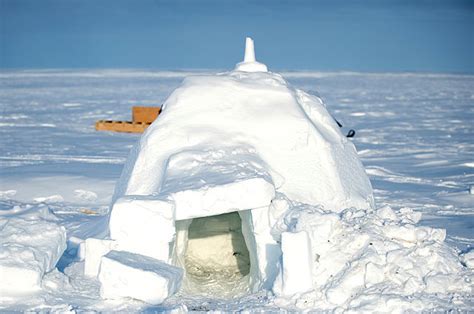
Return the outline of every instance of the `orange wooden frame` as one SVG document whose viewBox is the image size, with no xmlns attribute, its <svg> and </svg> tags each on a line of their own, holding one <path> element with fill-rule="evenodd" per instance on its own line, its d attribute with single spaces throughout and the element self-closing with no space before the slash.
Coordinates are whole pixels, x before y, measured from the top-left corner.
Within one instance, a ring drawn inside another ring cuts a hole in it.
<svg viewBox="0 0 474 314">
<path fill-rule="evenodd" d="M 148 126 L 158 117 L 161 112 L 161 107 L 151 107 L 133 106 L 132 109 L 132 121 L 120 121 L 104 120 L 100 120 L 95 123 L 95 129 L 98 131 L 112 131 L 116 132 L 139 133 L 143 133 Z"/>
</svg>

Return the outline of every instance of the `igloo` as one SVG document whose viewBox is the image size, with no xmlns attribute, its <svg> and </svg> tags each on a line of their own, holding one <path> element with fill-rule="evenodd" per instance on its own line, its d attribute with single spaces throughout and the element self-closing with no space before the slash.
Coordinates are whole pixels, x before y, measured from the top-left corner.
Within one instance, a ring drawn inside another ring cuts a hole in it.
<svg viewBox="0 0 474 314">
<path fill-rule="evenodd" d="M 179 290 L 187 294 L 200 293 L 230 297 L 243 293 L 274 289 L 277 281 L 282 294 L 291 295 L 311 290 L 311 256 L 308 236 L 304 233 L 283 232 L 277 227 L 293 203 L 315 205 L 336 213 L 350 207 L 370 209 L 374 205 L 371 185 L 354 146 L 342 133 L 320 98 L 294 88 L 279 75 L 268 71 L 265 65 L 256 61 L 253 40 L 247 37 L 244 61 L 237 64 L 233 71 L 207 76 L 189 76 L 165 101 L 161 115 L 146 131 L 132 150 L 116 188 L 109 223 L 109 240 L 86 242 L 86 268 L 91 276 L 99 274 L 104 298 L 129 296 L 151 303 L 158 303 Z M 155 290 L 149 296 L 150 288 L 143 286 L 147 293 L 128 292 L 130 286 L 138 287 L 148 274 Z M 129 276 L 125 274 L 132 268 L 144 276 Z M 209 281 L 218 282 L 219 292 L 209 285 Z M 111 283 L 114 274 L 124 278 Z"/>
</svg>

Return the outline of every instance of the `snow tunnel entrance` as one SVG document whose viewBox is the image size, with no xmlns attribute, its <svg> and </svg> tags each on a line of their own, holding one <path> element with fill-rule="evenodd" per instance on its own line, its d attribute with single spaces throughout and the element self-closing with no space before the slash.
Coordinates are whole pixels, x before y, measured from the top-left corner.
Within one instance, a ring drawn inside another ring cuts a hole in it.
<svg viewBox="0 0 474 314">
<path fill-rule="evenodd" d="M 195 218 L 187 222 L 187 242 L 182 252 L 181 265 L 185 269 L 186 275 L 183 284 L 185 292 L 191 294 L 207 295 L 215 297 L 229 298 L 249 292 L 249 284 L 248 275 L 250 271 L 250 261 L 249 252 L 242 231 L 242 222 L 238 213 L 234 212 L 214 216 Z"/>
</svg>

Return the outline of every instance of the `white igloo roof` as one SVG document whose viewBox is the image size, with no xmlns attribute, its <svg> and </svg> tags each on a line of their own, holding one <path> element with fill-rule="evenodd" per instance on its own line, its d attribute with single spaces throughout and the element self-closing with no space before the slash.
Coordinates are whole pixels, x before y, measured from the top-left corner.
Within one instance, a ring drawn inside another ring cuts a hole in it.
<svg viewBox="0 0 474 314">
<path fill-rule="evenodd" d="M 192 190 L 207 193 L 216 186 L 235 183 L 257 178 L 273 186 L 276 191 L 284 194 L 291 200 L 314 205 L 321 205 L 330 210 L 339 211 L 349 207 L 366 208 L 371 207 L 373 202 L 372 189 L 353 144 L 343 135 L 320 99 L 290 86 L 279 74 L 268 72 L 266 66 L 254 60 L 253 41 L 246 39 L 252 47 L 247 49 L 245 61 L 238 64 L 234 71 L 206 76 L 192 76 L 185 79 L 181 86 L 174 91 L 164 103 L 162 112 L 158 118 L 147 130 L 131 153 L 115 192 L 114 200 L 125 195 L 160 195 L 173 198 L 179 193 Z M 238 198 L 252 198 L 252 187 L 247 186 Z M 223 206 L 253 206 L 251 201 L 242 200 L 242 205 L 237 205 L 231 202 Z"/>
</svg>

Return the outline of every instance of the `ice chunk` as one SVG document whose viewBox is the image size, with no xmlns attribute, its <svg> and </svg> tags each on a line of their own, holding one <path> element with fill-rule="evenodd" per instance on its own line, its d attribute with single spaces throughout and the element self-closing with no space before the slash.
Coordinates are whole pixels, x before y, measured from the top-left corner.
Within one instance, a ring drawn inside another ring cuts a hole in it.
<svg viewBox="0 0 474 314">
<path fill-rule="evenodd" d="M 422 216 L 422 213 L 420 212 L 416 212 L 409 208 L 408 208 L 405 207 L 400 209 L 400 213 L 402 220 L 402 222 L 408 223 L 415 224 L 419 222 Z"/>
<path fill-rule="evenodd" d="M 53 269 L 66 248 L 66 232 L 64 227 L 60 226 L 53 222 L 44 220 L 39 218 L 31 218 L 25 219 L 19 217 L 0 219 L 0 295 L 21 293 L 40 289 L 43 275 Z"/>
<path fill-rule="evenodd" d="M 112 251 L 105 255 L 102 259 L 99 275 L 99 280 L 101 283 L 101 297 L 114 299 L 124 297 L 128 297 L 140 300 L 150 304 L 160 304 L 168 297 L 172 295 L 179 289 L 183 274 L 183 270 L 149 257 L 128 252 Z"/>
<path fill-rule="evenodd" d="M 397 220 L 397 216 L 393 210 L 388 206 L 383 206 L 385 207 L 382 207 L 377 210 L 377 214 L 380 218 L 393 221 Z"/>
<path fill-rule="evenodd" d="M 313 289 L 312 280 L 312 268 L 313 266 L 310 242 L 308 235 L 305 231 L 295 233 L 287 232 L 282 233 L 281 237 L 282 261 L 283 266 L 282 273 L 282 282 L 283 284 L 282 291 L 284 295 L 289 296 L 299 293 L 306 292 Z"/>
<path fill-rule="evenodd" d="M 85 239 L 85 255 L 84 274 L 89 277 L 97 277 L 99 270 L 102 256 L 106 255 L 109 251 L 116 249 L 118 246 L 117 242 L 112 240 L 107 240 L 91 238 Z"/>
<path fill-rule="evenodd" d="M 404 244 L 409 245 L 417 242 L 418 241 L 432 240 L 434 241 L 443 242 L 446 236 L 446 231 L 443 229 L 438 229 L 426 227 L 416 227 L 410 224 L 404 225 L 385 225 L 384 230 L 385 234 L 392 239 L 396 239 L 404 242 Z"/>
<path fill-rule="evenodd" d="M 357 290 L 364 286 L 365 275 L 365 271 L 364 267 L 362 263 L 354 263 L 351 268 L 348 269 L 343 278 L 337 279 L 332 283 L 331 287 L 327 290 L 326 295 L 329 302 L 336 305 L 341 305 L 348 301 L 352 295 L 354 295 Z"/>
<path fill-rule="evenodd" d="M 124 250 L 152 257 L 164 261 L 168 261 L 169 255 L 169 243 L 173 240 L 175 233 L 175 229 L 173 217 L 173 204 L 166 201 L 151 197 L 135 196 L 127 196 L 117 201 L 114 205 L 111 214 L 109 226 L 111 239 L 116 240 L 121 250 Z M 151 240 L 154 245 L 149 245 Z"/>
<path fill-rule="evenodd" d="M 368 262 L 365 267 L 364 279 L 365 285 L 366 287 L 370 287 L 381 282 L 385 279 L 384 270 L 383 266 L 369 262 Z"/>
<path fill-rule="evenodd" d="M 429 275 L 424 278 L 426 285 L 424 291 L 430 293 L 436 293 L 459 292 L 465 292 L 472 293 L 473 289 L 472 284 L 470 288 L 463 279 L 458 277 L 451 274 L 439 274 L 435 274 Z"/>
<path fill-rule="evenodd" d="M 471 249 L 471 250 L 461 255 L 461 259 L 465 265 L 469 268 L 474 269 L 474 249 Z"/>
</svg>

